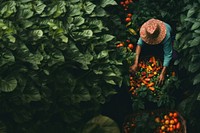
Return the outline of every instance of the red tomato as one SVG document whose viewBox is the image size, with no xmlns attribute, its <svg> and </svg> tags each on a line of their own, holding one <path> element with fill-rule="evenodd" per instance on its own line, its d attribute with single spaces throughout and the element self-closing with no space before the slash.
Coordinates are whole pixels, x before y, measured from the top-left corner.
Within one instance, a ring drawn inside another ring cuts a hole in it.
<svg viewBox="0 0 200 133">
<path fill-rule="evenodd" d="M 127 17 L 131 18 L 133 16 L 131 15 L 133 14 L 129 13 L 128 12 Z"/>
<path fill-rule="evenodd" d="M 125 45 L 123 43 L 119 43 L 117 46 L 118 47 L 123 47 Z"/>
<path fill-rule="evenodd" d="M 180 128 L 181 125 L 179 121 L 176 125 L 176 129 L 180 129 Z"/>
<path fill-rule="evenodd" d="M 176 112 L 174 112 L 173 116 L 176 117 L 178 116 L 178 113 Z"/>
<path fill-rule="evenodd" d="M 127 17 L 125 20 L 126 22 L 130 22 L 131 20 L 132 19 Z"/>
<path fill-rule="evenodd" d="M 128 2 L 130 1 L 126 0 L 125 3 L 127 5 L 130 3 Z"/>
<path fill-rule="evenodd" d="M 134 47 L 134 45 L 130 43 L 129 45 L 128 43 L 128 47 L 132 50 Z"/>
</svg>

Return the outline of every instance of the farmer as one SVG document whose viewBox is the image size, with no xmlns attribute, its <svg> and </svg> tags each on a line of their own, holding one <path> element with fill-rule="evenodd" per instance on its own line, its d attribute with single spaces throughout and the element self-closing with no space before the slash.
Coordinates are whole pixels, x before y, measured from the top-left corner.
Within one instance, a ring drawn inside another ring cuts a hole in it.
<svg viewBox="0 0 200 133">
<path fill-rule="evenodd" d="M 130 72 L 136 72 L 138 67 L 138 61 L 140 57 L 151 56 L 159 57 L 159 58 L 163 60 L 163 67 L 158 79 L 158 85 L 162 85 L 164 81 L 165 77 L 166 70 L 169 65 L 170 61 L 172 58 L 172 44 L 171 33 L 172 29 L 171 29 L 170 25 L 160 20 L 152 18 L 153 19 L 150 19 L 143 24 L 140 29 L 140 37 L 137 43 L 136 52 L 135 50 L 136 55 L 134 63 L 130 68 Z"/>
</svg>

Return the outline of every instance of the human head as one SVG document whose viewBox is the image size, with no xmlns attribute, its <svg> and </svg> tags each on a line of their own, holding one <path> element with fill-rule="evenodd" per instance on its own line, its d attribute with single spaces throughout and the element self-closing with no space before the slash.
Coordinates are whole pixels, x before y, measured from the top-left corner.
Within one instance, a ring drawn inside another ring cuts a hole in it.
<svg viewBox="0 0 200 133">
<path fill-rule="evenodd" d="M 162 42 L 166 35 L 166 27 L 163 21 L 157 19 L 151 18 L 153 19 L 150 19 L 143 24 L 140 29 L 140 36 L 144 42 L 148 43 L 146 44 L 154 45 L 158 44 Z"/>
</svg>

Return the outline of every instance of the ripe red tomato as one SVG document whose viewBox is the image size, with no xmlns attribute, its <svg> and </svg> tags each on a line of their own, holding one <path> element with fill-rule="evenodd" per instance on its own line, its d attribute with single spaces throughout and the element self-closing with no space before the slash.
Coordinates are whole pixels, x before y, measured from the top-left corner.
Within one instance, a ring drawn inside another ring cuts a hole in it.
<svg viewBox="0 0 200 133">
<path fill-rule="evenodd" d="M 125 45 L 123 43 L 119 43 L 116 47 L 123 47 Z"/>
<path fill-rule="evenodd" d="M 134 47 L 134 45 L 130 43 L 129 45 L 128 43 L 128 47 L 132 50 Z"/>
<path fill-rule="evenodd" d="M 178 116 L 178 113 L 176 112 L 174 112 L 173 116 L 176 117 Z"/>
<path fill-rule="evenodd" d="M 176 125 L 176 129 L 180 129 L 180 128 L 181 125 L 179 121 Z"/>
<path fill-rule="evenodd" d="M 129 1 L 125 1 L 125 4 L 128 5 L 129 3 Z"/>
<path fill-rule="evenodd" d="M 127 17 L 125 20 L 126 22 L 130 22 L 131 20 L 132 19 Z"/>
<path fill-rule="evenodd" d="M 128 43 L 130 43 L 130 40 L 128 39 L 125 41 Z"/>
<path fill-rule="evenodd" d="M 128 12 L 127 17 L 131 18 L 133 16 L 131 15 L 133 14 L 129 13 Z"/>
</svg>

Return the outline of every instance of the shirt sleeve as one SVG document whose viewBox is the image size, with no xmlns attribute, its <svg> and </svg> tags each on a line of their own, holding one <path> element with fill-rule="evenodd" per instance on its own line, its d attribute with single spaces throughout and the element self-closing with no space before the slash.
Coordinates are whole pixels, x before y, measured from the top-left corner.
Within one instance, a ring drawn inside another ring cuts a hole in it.
<svg viewBox="0 0 200 133">
<path fill-rule="evenodd" d="M 144 42 L 142 41 L 141 37 L 140 37 L 137 42 L 137 45 L 142 46 Z"/>
<path fill-rule="evenodd" d="M 163 66 L 167 66 L 165 67 L 169 66 L 170 61 L 172 58 L 172 46 L 171 37 L 169 37 L 166 42 L 165 42 L 163 47 L 164 53 L 164 57 Z"/>
</svg>

